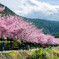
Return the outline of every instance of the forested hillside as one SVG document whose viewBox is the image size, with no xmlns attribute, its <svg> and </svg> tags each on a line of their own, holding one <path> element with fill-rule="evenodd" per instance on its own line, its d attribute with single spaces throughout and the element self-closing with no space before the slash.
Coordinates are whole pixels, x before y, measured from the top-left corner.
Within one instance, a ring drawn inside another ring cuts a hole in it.
<svg viewBox="0 0 59 59">
<path fill-rule="evenodd" d="M 45 33 L 48 34 L 46 33 L 52 34 L 59 33 L 59 22 L 55 21 L 51 21 L 39 19 L 26 19 L 25 17 L 25 20 L 29 22 L 33 22 L 33 25 L 34 23 L 36 27 L 39 28 L 43 28 L 44 33 Z"/>
</svg>

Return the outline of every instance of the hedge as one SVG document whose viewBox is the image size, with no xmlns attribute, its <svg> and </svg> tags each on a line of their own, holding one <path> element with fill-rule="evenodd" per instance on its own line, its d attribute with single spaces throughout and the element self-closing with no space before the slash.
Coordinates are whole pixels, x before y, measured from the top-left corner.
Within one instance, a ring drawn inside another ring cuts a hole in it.
<svg viewBox="0 0 59 59">
<path fill-rule="evenodd" d="M 4 42 L 4 49 L 7 50 L 15 49 L 19 49 L 19 47 L 18 43 L 17 43 L 13 41 L 0 41 L 0 50 L 2 50 L 2 42 Z"/>
</svg>

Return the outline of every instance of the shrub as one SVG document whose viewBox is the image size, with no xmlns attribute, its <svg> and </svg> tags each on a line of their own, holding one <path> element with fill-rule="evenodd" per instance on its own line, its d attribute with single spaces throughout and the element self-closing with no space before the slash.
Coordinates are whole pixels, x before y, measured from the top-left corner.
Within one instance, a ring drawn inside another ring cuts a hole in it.
<svg viewBox="0 0 59 59">
<path fill-rule="evenodd" d="M 14 49 L 19 49 L 19 47 L 18 43 L 17 43 L 13 41 L 9 42 L 11 41 L 4 41 L 4 47 L 5 50 Z M 2 50 L 2 43 L 3 41 L 0 41 L 0 50 Z"/>
<path fill-rule="evenodd" d="M 59 53 L 54 53 L 52 49 L 38 49 L 40 50 L 35 50 L 35 52 L 33 52 L 32 57 L 32 59 L 58 59 L 59 57 Z"/>
</svg>

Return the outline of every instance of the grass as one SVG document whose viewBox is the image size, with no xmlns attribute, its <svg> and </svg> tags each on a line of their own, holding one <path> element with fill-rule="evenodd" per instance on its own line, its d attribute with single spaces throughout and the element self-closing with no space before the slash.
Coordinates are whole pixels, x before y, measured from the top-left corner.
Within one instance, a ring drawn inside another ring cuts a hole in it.
<svg viewBox="0 0 59 59">
<path fill-rule="evenodd" d="M 12 51 L 8 53 L 6 52 L 7 53 L 2 52 L 4 53 L 0 53 L 0 59 L 36 59 L 34 58 L 39 59 L 59 59 L 59 48 L 58 50 L 59 47 L 54 47 L 56 48 L 46 48 L 48 49 L 39 48 L 39 49 L 34 51 L 30 50 L 18 51 Z"/>
<path fill-rule="evenodd" d="M 0 53 L 0 59 L 29 59 L 27 58 L 31 59 L 31 58 L 30 54 L 27 54 L 31 52 L 29 51 L 26 52 L 25 49 L 22 53 L 22 51 L 12 51 L 8 53 L 7 52 L 5 53 L 6 52 Z"/>
<path fill-rule="evenodd" d="M 59 49 L 55 48 L 50 48 L 44 49 L 40 48 L 39 50 L 35 50 L 32 55 L 32 59 L 59 59 Z"/>
</svg>

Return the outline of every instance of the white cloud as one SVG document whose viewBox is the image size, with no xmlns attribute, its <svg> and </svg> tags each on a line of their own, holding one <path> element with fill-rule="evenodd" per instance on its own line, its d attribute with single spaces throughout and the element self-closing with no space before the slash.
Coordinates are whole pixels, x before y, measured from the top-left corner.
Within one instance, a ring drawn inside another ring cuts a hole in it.
<svg viewBox="0 0 59 59">
<path fill-rule="evenodd" d="M 10 5 L 7 1 L 8 4 L 5 3 L 4 1 L 3 4 L 7 5 L 10 9 L 12 9 L 15 13 L 17 13 L 18 15 L 24 16 L 29 18 L 41 18 L 41 19 L 57 20 L 57 21 L 59 20 L 59 5 L 57 6 L 57 5 L 50 5 L 50 4 L 44 2 L 41 2 L 37 0 L 10 0 L 9 2 L 11 3 Z M 13 1 L 13 2 L 10 2 L 10 1 Z M 2 0 L 1 1 L 2 2 Z M 9 4 L 9 5 L 8 4 Z"/>
</svg>

